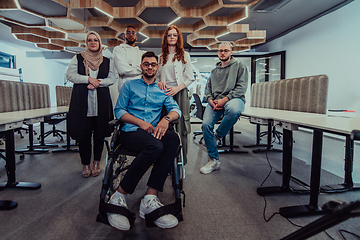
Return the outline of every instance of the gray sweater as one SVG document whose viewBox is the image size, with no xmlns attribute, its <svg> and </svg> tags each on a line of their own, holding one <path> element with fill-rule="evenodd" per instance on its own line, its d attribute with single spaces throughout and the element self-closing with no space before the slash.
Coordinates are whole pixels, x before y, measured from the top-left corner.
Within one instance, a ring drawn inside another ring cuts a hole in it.
<svg viewBox="0 0 360 240">
<path fill-rule="evenodd" d="M 245 94 L 247 89 L 248 79 L 248 70 L 246 66 L 242 62 L 232 58 L 227 66 L 221 68 L 221 62 L 217 62 L 215 69 L 212 70 L 205 89 L 205 99 L 208 103 L 209 99 L 216 100 L 226 97 L 230 100 L 234 98 L 241 98 L 245 102 Z"/>
</svg>

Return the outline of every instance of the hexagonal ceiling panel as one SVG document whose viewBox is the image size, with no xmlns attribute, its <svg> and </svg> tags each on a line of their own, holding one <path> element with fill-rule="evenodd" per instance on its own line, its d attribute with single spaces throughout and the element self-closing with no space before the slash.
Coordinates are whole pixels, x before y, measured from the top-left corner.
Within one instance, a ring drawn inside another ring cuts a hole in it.
<svg viewBox="0 0 360 240">
<path fill-rule="evenodd" d="M 265 42 L 267 32 L 259 30 L 250 31 L 248 24 L 238 24 L 249 16 L 249 7 L 260 0 L 245 1 L 207 0 L 130 0 L 124 1 L 110 0 L 7 0 L 0 2 L 0 21 L 12 26 L 12 33 L 20 39 L 35 43 L 39 47 L 51 50 L 58 50 L 81 49 L 86 31 L 93 30 L 99 32 L 104 43 L 112 47 L 122 42 L 122 34 L 126 26 L 132 25 L 139 31 L 137 43 L 141 46 L 145 47 L 160 48 L 164 29 L 171 24 L 177 25 L 183 33 L 184 47 L 189 48 L 198 47 L 212 49 L 222 40 L 226 40 L 238 44 L 250 46 Z M 249 41 L 256 36 L 257 41 Z M 24 34 L 32 34 L 26 38 Z"/>
</svg>

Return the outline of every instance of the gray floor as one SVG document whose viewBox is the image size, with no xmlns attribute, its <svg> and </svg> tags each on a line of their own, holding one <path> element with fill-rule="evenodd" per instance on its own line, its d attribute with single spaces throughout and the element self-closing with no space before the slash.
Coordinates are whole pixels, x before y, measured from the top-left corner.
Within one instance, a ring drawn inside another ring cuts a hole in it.
<svg viewBox="0 0 360 240">
<path fill-rule="evenodd" d="M 286 219 L 277 214 L 268 223 L 263 217 L 265 202 L 264 198 L 256 194 L 256 190 L 267 176 L 270 169 L 267 159 L 268 158 L 274 170 L 263 186 L 279 186 L 283 177 L 274 171 L 281 170 L 281 153 L 273 152 L 264 153 L 234 154 L 221 155 L 221 169 L 209 175 L 201 175 L 198 169 L 208 161 L 205 147 L 189 136 L 189 161 L 186 167 L 186 178 L 183 183 L 186 196 L 186 206 L 183 210 L 184 220 L 176 228 L 169 230 L 145 227 L 145 222 L 137 215 L 140 201 L 146 189 L 147 174 L 139 184 L 135 193 L 127 198 L 128 206 L 137 216 L 134 229 L 127 232 L 121 232 L 107 225 L 96 222 L 103 170 L 99 177 L 86 179 L 81 176 L 81 165 L 78 153 L 50 153 L 35 155 L 26 155 L 24 160 L 20 160 L 17 154 L 16 179 L 20 182 L 38 182 L 43 186 L 37 190 L 6 189 L 0 193 L 0 200 L 18 200 L 18 207 L 12 211 L 0 211 L 0 239 L 145 239 L 279 239 L 298 229 Z M 321 174 L 321 184 L 343 183 L 344 140 L 331 137 L 324 137 L 323 170 Z M 300 131 L 294 132 L 293 175 L 305 182 L 309 183 L 312 138 L 309 132 Z M 266 197 L 265 218 L 268 218 L 282 207 L 309 204 L 309 194 L 281 194 Z M 235 143 L 241 146 L 255 143 L 255 125 L 250 124 L 247 119 L 242 119 L 237 124 L 235 129 L 243 133 L 235 135 Z M 360 199 L 360 190 L 338 194 L 319 194 L 319 206 L 330 200 L 353 201 Z M 335 239 L 342 239 L 337 230 L 344 229 L 360 235 L 359 219 L 351 219 L 326 231 Z M 174 200 L 170 181 L 167 181 L 164 192 L 159 197 L 163 203 L 169 203 Z M 360 164 L 356 152 L 359 146 L 355 145 L 354 181 L 360 182 Z M 302 226 L 315 220 L 318 216 L 289 219 L 294 223 Z M 0 182 L 7 182 L 4 161 L 0 161 Z M 16 135 L 16 148 L 26 147 L 27 136 L 23 139 Z M 310 239 L 330 239 L 323 231 Z M 57 138 L 48 137 L 47 142 L 59 142 Z M 104 150 L 102 165 L 104 170 L 106 154 Z M 357 238 L 345 233 L 346 239 L 355 239 Z M 201 125 L 193 125 L 193 130 L 199 130 Z M 295 188 L 299 186 L 295 183 L 291 183 Z M 282 145 L 275 144 L 278 149 Z M 64 124 L 60 128 L 65 129 Z"/>
</svg>

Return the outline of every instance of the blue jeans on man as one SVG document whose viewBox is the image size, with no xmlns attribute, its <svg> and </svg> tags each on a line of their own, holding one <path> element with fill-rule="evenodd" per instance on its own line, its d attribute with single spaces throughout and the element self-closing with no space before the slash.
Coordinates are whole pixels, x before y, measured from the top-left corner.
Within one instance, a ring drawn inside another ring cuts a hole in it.
<svg viewBox="0 0 360 240">
<path fill-rule="evenodd" d="M 223 109 L 219 110 L 213 110 L 210 104 L 206 106 L 205 112 L 203 117 L 202 130 L 205 143 L 209 157 L 213 159 L 219 160 L 219 155 L 217 147 L 217 142 L 214 133 L 214 126 L 217 121 L 223 116 L 220 124 L 216 130 L 217 137 L 223 137 L 227 135 L 227 134 L 240 117 L 240 115 L 244 110 L 245 106 L 244 101 L 240 98 L 233 98 L 224 105 Z"/>
</svg>

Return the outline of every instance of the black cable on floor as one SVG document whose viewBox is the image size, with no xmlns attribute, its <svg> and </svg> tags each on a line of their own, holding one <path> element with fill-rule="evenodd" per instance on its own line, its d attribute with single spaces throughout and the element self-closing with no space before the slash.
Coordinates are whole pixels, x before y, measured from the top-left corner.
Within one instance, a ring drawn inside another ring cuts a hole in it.
<svg viewBox="0 0 360 240">
<path fill-rule="evenodd" d="M 325 229 L 324 231 L 325 233 L 330 239 L 335 240 Z"/>
<path fill-rule="evenodd" d="M 343 229 L 341 229 L 340 228 L 339 233 L 344 240 L 346 240 L 345 235 L 344 237 L 343 232 L 346 233 L 347 233 L 356 237 L 359 239 L 360 239 L 360 236 L 356 234 Z"/>
<path fill-rule="evenodd" d="M 268 222 L 276 215 L 280 213 L 278 212 L 276 212 L 271 215 L 267 220 L 266 217 L 266 212 L 267 202 L 265 196 L 263 196 L 263 198 L 265 203 L 263 213 L 263 217 L 266 222 Z M 268 174 L 261 184 L 260 187 L 264 186 L 263 185 L 267 180 L 268 179 L 272 172 L 273 167 L 272 166 L 269 160 L 266 151 L 265 154 L 268 164 L 270 168 L 270 170 Z"/>
<path fill-rule="evenodd" d="M 264 207 L 263 213 L 263 217 L 266 222 L 268 222 L 276 215 L 281 213 L 277 212 L 276 212 L 271 215 L 267 220 L 266 217 L 266 213 L 267 201 L 265 197 L 266 196 L 263 196 L 265 204 Z M 261 184 L 260 187 L 264 186 L 263 185 L 267 180 L 271 174 L 273 169 L 273 168 L 270 162 L 266 151 L 265 153 L 266 159 L 270 168 L 270 170 L 268 174 Z M 300 228 L 305 227 L 294 223 L 288 218 L 284 217 L 289 223 L 296 227 Z M 334 238 L 330 236 L 328 232 L 325 230 L 324 229 L 325 234 L 332 240 L 334 240 Z"/>
</svg>

